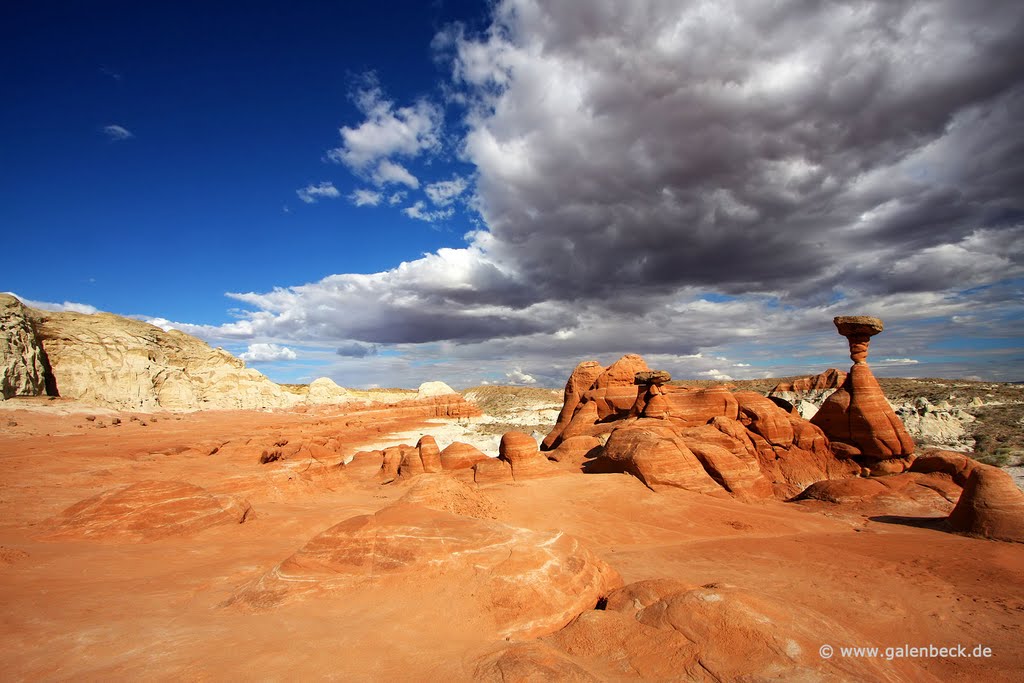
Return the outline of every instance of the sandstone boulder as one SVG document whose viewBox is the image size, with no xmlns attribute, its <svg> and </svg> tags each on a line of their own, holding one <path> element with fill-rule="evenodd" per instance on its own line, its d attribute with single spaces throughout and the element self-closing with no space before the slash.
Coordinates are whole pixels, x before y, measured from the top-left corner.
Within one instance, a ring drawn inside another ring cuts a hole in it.
<svg viewBox="0 0 1024 683">
<path fill-rule="evenodd" d="M 598 377 L 604 372 L 605 368 L 596 361 L 582 361 L 571 373 L 565 385 L 562 407 L 557 418 L 555 426 L 543 441 L 542 448 L 547 450 L 555 446 L 562 432 L 571 420 L 584 393 L 590 389 Z"/>
<path fill-rule="evenodd" d="M 559 472 L 546 457 L 540 454 L 537 442 L 532 436 L 521 432 L 507 432 L 502 437 L 499 448 L 499 459 L 509 463 L 513 479 L 518 480 L 540 476 L 555 474 Z"/>
<path fill-rule="evenodd" d="M 529 639 L 555 632 L 622 583 L 617 573 L 573 538 L 561 532 L 539 532 L 408 504 L 394 504 L 372 515 L 356 516 L 327 529 L 262 577 L 237 593 L 233 601 L 259 610 L 306 597 L 340 595 L 372 587 L 387 601 L 389 586 L 397 590 L 411 586 L 422 593 L 458 588 L 446 609 L 447 618 L 473 618 L 499 638 Z"/>
<path fill-rule="evenodd" d="M 440 451 L 436 441 L 432 435 L 424 435 L 419 440 L 416 447 L 418 452 L 422 467 L 425 473 L 437 473 L 443 470 L 440 457 Z"/>
<path fill-rule="evenodd" d="M 16 298 L 7 294 L 0 294 L 0 400 L 11 398 L 17 396 L 38 396 L 47 394 L 46 380 L 47 374 L 44 351 L 38 339 L 33 323 L 25 306 Z"/>
<path fill-rule="evenodd" d="M 440 452 L 440 462 L 444 470 L 453 470 L 470 469 L 479 462 L 490 460 L 491 458 L 474 446 L 461 442 L 456 441 L 448 445 L 444 450 Z"/>
<path fill-rule="evenodd" d="M 633 424 L 616 429 L 609 438 L 602 453 L 602 457 L 620 465 L 626 471 L 632 474 L 653 490 L 663 487 L 675 487 L 705 493 L 716 493 L 722 490 L 718 483 L 711 477 L 695 454 L 688 448 L 684 440 L 670 427 L 653 420 L 639 420 Z"/>
<path fill-rule="evenodd" d="M 950 527 L 954 530 L 994 539 L 1024 543 L 1024 493 L 1017 486 L 1009 474 L 997 467 L 977 463 L 970 473 L 960 498 L 948 519 Z"/>
<path fill-rule="evenodd" d="M 50 538 L 79 538 L 95 540 L 134 541 L 152 541 L 167 537 L 191 534 L 215 525 L 242 523 L 252 517 L 252 508 L 247 502 L 231 496 L 213 494 L 198 486 L 178 481 L 145 481 L 109 490 L 75 504 L 64 511 L 54 521 L 55 529 Z"/>
</svg>

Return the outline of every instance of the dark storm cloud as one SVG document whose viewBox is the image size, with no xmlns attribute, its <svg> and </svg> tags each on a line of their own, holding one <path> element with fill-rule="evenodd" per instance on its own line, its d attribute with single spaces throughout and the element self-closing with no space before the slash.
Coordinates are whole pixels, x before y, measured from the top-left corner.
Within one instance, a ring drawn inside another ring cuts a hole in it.
<svg viewBox="0 0 1024 683">
<path fill-rule="evenodd" d="M 818 354 L 845 363 L 830 318 L 852 312 L 881 315 L 902 340 L 885 357 L 912 359 L 935 342 L 1011 319 L 1019 304 L 1009 283 L 1024 275 L 1024 54 L 1024 3 L 949 0 L 852 2 L 551 2 L 508 0 L 495 5 L 493 24 L 482 36 L 449 27 L 434 43 L 453 70 L 449 101 L 466 105 L 461 157 L 476 168 L 472 200 L 484 221 L 462 249 L 444 249 L 378 274 L 338 274 L 307 285 L 231 295 L 254 309 L 234 324 L 189 330 L 210 338 L 253 339 L 268 343 L 393 344 L 408 362 L 406 377 L 417 378 L 426 359 L 445 358 L 445 378 L 480 376 L 485 370 L 500 379 L 515 370 L 537 378 L 563 377 L 572 360 L 638 350 L 702 376 L 748 376 L 759 371 L 715 348 L 760 358 L 764 373 L 774 354 Z M 394 356 L 360 359 L 358 372 L 398 371 Z"/>
</svg>

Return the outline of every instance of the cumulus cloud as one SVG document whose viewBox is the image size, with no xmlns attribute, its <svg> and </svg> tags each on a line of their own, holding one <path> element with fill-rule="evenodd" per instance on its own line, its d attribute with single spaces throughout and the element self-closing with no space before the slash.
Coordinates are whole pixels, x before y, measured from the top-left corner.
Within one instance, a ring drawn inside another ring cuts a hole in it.
<svg viewBox="0 0 1024 683">
<path fill-rule="evenodd" d="M 374 183 L 380 186 L 384 186 L 392 184 L 398 184 L 405 185 L 413 189 L 419 188 L 419 180 L 401 164 L 386 159 L 381 161 L 373 172 L 371 177 Z"/>
<path fill-rule="evenodd" d="M 395 156 L 415 157 L 422 153 L 437 150 L 441 145 L 440 139 L 443 122 L 443 113 L 438 106 L 422 98 L 411 106 L 399 107 L 386 97 L 380 87 L 371 76 L 370 82 L 356 95 L 356 103 L 366 120 L 354 127 L 345 126 L 340 129 L 341 145 L 328 152 L 328 158 L 343 164 L 356 171 L 364 171 L 376 165 L 380 160 Z"/>
<path fill-rule="evenodd" d="M 296 191 L 296 193 L 302 202 L 309 204 L 315 203 L 321 199 L 325 198 L 330 199 L 338 198 L 340 194 L 331 181 L 324 181 L 315 185 L 311 184 Z"/>
<path fill-rule="evenodd" d="M 110 141 L 124 141 L 135 137 L 133 133 L 121 125 L 113 124 L 103 126 L 102 131 Z"/>
<path fill-rule="evenodd" d="M 514 368 L 505 374 L 506 378 L 513 384 L 526 384 L 531 385 L 537 383 L 537 380 L 532 376 L 523 372 L 520 368 Z"/>
<path fill-rule="evenodd" d="M 391 206 L 397 206 L 405 200 L 407 196 L 407 192 L 403 191 L 399 191 L 391 194 L 388 198 L 388 204 Z"/>
<path fill-rule="evenodd" d="M 239 358 L 248 362 L 267 362 L 293 360 L 297 358 L 296 352 L 289 348 L 275 344 L 269 343 L 254 343 L 249 345 L 247 351 L 239 354 Z"/>
<path fill-rule="evenodd" d="M 426 186 L 424 191 L 433 203 L 440 206 L 446 206 L 450 204 L 458 197 L 463 194 L 468 187 L 468 183 L 467 179 L 459 176 L 455 176 L 450 180 L 433 183 Z"/>
<path fill-rule="evenodd" d="M 23 297 L 13 292 L 3 292 L 14 297 L 20 301 L 26 306 L 40 310 L 56 312 L 70 312 L 88 314 L 93 314 L 99 312 L 97 308 L 88 304 L 66 301 L 61 303 L 41 301 L 34 300 Z"/>
<path fill-rule="evenodd" d="M 939 340 L 987 333 L 996 349 L 971 374 L 1003 374 L 1022 333 L 1018 281 L 1024 274 L 1024 168 L 1018 163 L 1024 132 L 1024 53 L 1016 48 L 1024 7 L 1019 3 L 968 4 L 953 0 L 860 3 L 616 2 L 565 3 L 505 0 L 494 5 L 492 25 L 479 34 L 451 27 L 435 43 L 451 68 L 454 100 L 466 105 L 459 157 L 472 166 L 473 189 L 428 182 L 423 190 L 436 209 L 419 200 L 402 210 L 412 219 L 442 221 L 465 192 L 483 220 L 461 249 L 443 249 L 376 274 L 340 274 L 301 286 L 230 295 L 251 308 L 244 318 L 207 334 L 397 345 L 403 361 L 381 355 L 351 372 L 387 369 L 411 378 L 427 360 L 450 359 L 444 371 L 503 377 L 512 359 L 540 382 L 560 384 L 577 359 L 595 356 L 608 363 L 620 352 L 638 351 L 692 377 L 742 376 L 848 365 L 844 344 L 831 325 L 832 315 L 878 314 L 888 327 L 871 345 L 878 358 L 919 359 L 930 375 L 959 367 L 929 349 Z M 394 168 L 382 174 L 380 165 L 439 151 L 442 111 L 426 100 L 400 108 L 372 84 L 358 95 L 364 122 L 341 129 L 342 144 L 329 155 L 376 185 L 403 184 Z"/>
<path fill-rule="evenodd" d="M 379 205 L 383 198 L 383 194 L 379 192 L 366 189 L 357 189 L 348 196 L 350 200 L 356 207 L 369 206 L 375 206 Z"/>
<path fill-rule="evenodd" d="M 448 219 L 454 215 L 454 209 L 450 208 L 431 211 L 427 207 L 424 201 L 420 200 L 411 205 L 402 209 L 402 213 L 411 218 L 431 223 Z"/>
</svg>

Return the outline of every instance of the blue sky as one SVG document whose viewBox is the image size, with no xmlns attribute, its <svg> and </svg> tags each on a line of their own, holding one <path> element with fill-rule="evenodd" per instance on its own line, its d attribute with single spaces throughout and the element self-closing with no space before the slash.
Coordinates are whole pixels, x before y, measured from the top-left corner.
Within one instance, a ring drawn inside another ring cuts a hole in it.
<svg viewBox="0 0 1024 683">
<path fill-rule="evenodd" d="M 559 385 L 576 361 L 638 351 L 679 377 L 744 377 L 815 372 L 850 362 L 830 322 L 834 314 L 878 314 L 887 322 L 870 358 L 878 374 L 1023 380 L 1022 317 L 1024 58 L 1016 47 L 1024 11 L 1018 3 L 882 2 L 808 9 L 800 3 L 555 3 L 515 0 L 493 3 L 443 2 L 153 3 L 24 3 L 5 9 L 0 34 L 0 83 L 7 96 L 0 112 L 0 229 L 18 257 L 6 259 L 0 287 L 42 307 L 108 311 L 182 329 L 229 349 L 278 381 L 307 381 L 326 374 L 345 386 L 410 385 L 433 378 L 464 386 L 486 381 Z"/>
</svg>

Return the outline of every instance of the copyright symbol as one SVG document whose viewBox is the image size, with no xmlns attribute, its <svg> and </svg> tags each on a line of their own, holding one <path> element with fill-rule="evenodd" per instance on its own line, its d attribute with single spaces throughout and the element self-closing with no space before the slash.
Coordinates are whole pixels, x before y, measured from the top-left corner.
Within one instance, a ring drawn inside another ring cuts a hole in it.
<svg viewBox="0 0 1024 683">
<path fill-rule="evenodd" d="M 834 653 L 834 650 L 832 646 L 828 644 L 823 644 L 819 649 L 819 653 L 820 657 L 824 659 L 828 659 L 832 657 Z"/>
</svg>

